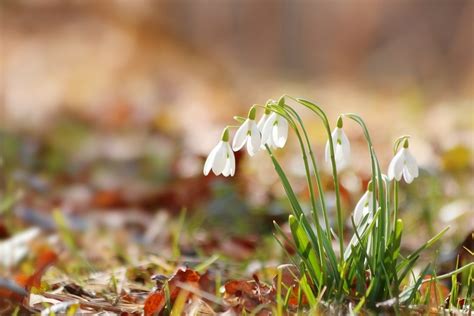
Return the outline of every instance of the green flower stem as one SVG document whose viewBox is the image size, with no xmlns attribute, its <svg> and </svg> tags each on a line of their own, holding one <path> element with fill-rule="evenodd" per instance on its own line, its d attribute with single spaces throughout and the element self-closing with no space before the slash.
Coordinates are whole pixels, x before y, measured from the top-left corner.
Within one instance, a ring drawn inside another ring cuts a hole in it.
<svg viewBox="0 0 474 316">
<path fill-rule="evenodd" d="M 316 206 L 316 199 L 314 193 L 313 182 L 312 184 L 311 174 L 308 162 L 308 159 L 303 141 L 299 130 L 293 119 L 287 111 L 283 108 L 276 106 L 271 106 L 271 110 L 277 113 L 283 117 L 287 120 L 297 136 L 302 153 L 303 160 L 305 168 L 306 178 L 310 193 L 310 197 L 312 208 L 312 213 L 315 214 Z M 315 220 L 315 224 L 319 241 L 321 238 L 321 226 L 316 215 Z M 320 259 L 320 263 L 322 267 L 324 262 L 322 260 L 323 256 L 323 252 L 322 247 L 320 242 L 318 242 L 318 250 Z"/>
<path fill-rule="evenodd" d="M 394 208 L 393 206 L 394 212 L 394 225 L 395 225 L 398 215 L 398 209 L 399 205 L 398 201 L 399 201 L 398 195 L 398 191 L 399 187 L 398 181 L 394 180 Z M 393 150 L 393 154 L 396 155 L 400 146 L 400 145 L 405 144 L 410 137 L 409 135 L 404 135 L 402 136 L 401 136 L 395 140 Z"/>
<path fill-rule="evenodd" d="M 321 207 L 324 219 L 328 237 L 329 241 L 332 239 L 331 234 L 331 229 L 328 218 L 326 202 L 324 194 L 324 190 L 322 184 L 319 172 L 314 155 L 310 141 L 308 135 L 301 118 L 293 108 L 285 104 L 285 106 L 288 110 L 290 112 L 296 117 L 303 131 L 303 134 L 308 148 L 308 152 L 310 157 L 316 180 Z"/>
<path fill-rule="evenodd" d="M 394 184 L 394 198 L 393 196 L 394 201 L 393 212 L 394 212 L 393 217 L 393 223 L 395 226 L 397 219 L 398 215 L 399 199 L 398 193 L 399 185 L 397 181 L 395 179 Z"/>
<path fill-rule="evenodd" d="M 337 217 L 340 257 L 341 265 L 344 261 L 344 229 L 343 224 L 341 202 L 338 177 L 336 164 L 335 160 L 334 145 L 332 141 L 332 137 L 331 132 L 330 125 L 326 115 L 322 109 L 318 106 L 311 102 L 300 98 L 294 98 L 288 95 L 288 97 L 309 109 L 320 117 L 326 130 L 328 136 L 329 142 L 331 163 L 332 167 L 333 178 L 335 190 L 336 200 L 336 207 Z"/>
<path fill-rule="evenodd" d="M 312 245 L 316 250 L 316 245 L 318 244 L 318 240 L 305 216 L 288 179 L 281 166 L 276 158 L 270 148 L 266 145 L 266 149 L 271 159 L 277 173 L 279 177 L 282 182 L 284 189 L 292 207 L 293 213 L 296 218 L 301 219 L 302 224 L 311 241 Z M 314 267 L 310 265 L 306 265 L 313 280 L 320 280 L 320 274 L 318 270 L 321 267 Z"/>
<path fill-rule="evenodd" d="M 359 124 L 363 130 L 368 146 L 371 160 L 372 176 L 372 182 L 377 184 L 377 190 L 381 211 L 380 219 L 377 223 L 377 229 L 374 230 L 373 235 L 373 265 L 377 267 L 377 261 L 384 263 L 383 262 L 385 251 L 384 252 L 385 244 L 385 231 L 387 218 L 386 217 L 386 204 L 384 187 L 379 164 L 376 156 L 368 129 L 361 117 L 355 114 L 350 113 L 345 115 Z M 373 196 L 373 211 L 375 214 L 376 204 L 376 193 Z"/>
<path fill-rule="evenodd" d="M 291 116 L 293 115 L 299 123 L 304 134 L 306 143 L 312 161 L 312 165 L 315 172 L 319 192 L 321 201 L 325 208 L 322 208 L 327 228 L 327 236 L 324 235 L 321 229 L 321 225 L 318 217 L 316 213 L 316 209 L 314 192 L 314 188 L 312 183 L 311 172 L 308 165 L 307 151 L 302 140 L 301 134 L 296 130 L 297 137 L 299 141 L 301 149 L 303 153 L 303 160 L 305 164 L 305 171 L 311 197 L 313 211 L 312 212 L 313 217 L 317 231 L 318 239 L 320 241 L 318 245 L 319 247 L 323 246 L 326 254 L 331 264 L 330 266 L 333 272 L 333 278 L 338 279 L 337 259 L 333 249 L 330 244 L 332 238 L 324 200 L 324 192 L 321 183 L 319 174 L 313 153 L 312 153 L 310 141 L 303 123 L 300 116 L 296 112 L 296 111 L 289 106 L 280 104 L 281 105 L 277 108 L 272 107 L 272 109 L 284 117 L 295 125 L 294 121 Z M 325 270 L 324 263 L 321 261 L 323 265 L 323 270 Z M 284 115 L 281 111 L 280 107 L 285 113 Z M 321 250 L 320 250 L 321 254 L 325 253 Z M 322 255 L 320 260 L 323 260 Z"/>
</svg>

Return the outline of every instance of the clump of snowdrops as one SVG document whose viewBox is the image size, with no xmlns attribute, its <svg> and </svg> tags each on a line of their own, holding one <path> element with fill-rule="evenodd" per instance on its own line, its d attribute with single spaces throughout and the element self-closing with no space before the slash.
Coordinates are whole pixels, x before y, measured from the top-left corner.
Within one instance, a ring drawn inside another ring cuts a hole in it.
<svg viewBox="0 0 474 316">
<path fill-rule="evenodd" d="M 247 118 L 233 117 L 240 123 L 231 143 L 229 126 L 225 128 L 219 142 L 211 151 L 205 163 L 203 172 L 206 176 L 212 171 L 215 175 L 234 176 L 236 167 L 234 153 L 245 146 L 249 155 L 253 156 L 260 150 L 266 150 L 282 183 L 291 206 L 289 218 L 292 240 L 288 238 L 275 222 L 277 241 L 294 243 L 297 253 L 294 263 L 300 268 L 300 295 L 305 296 L 311 308 L 321 302 L 332 303 L 350 303 L 351 309 L 356 312 L 362 308 L 393 307 L 397 311 L 399 307 L 423 302 L 419 290 L 423 282 L 434 282 L 446 278 L 454 278 L 456 274 L 465 271 L 469 273 L 468 284 L 456 289 L 457 296 L 463 291 L 467 294 L 463 305 L 454 307 L 469 309 L 471 305 L 473 263 L 468 264 L 448 274 L 427 278 L 428 273 L 434 274 L 430 263 L 415 276 L 414 268 L 421 252 L 435 243 L 449 228 L 444 229 L 408 256 L 404 256 L 399 252 L 404 228 L 402 220 L 398 218 L 398 188 L 400 180 L 410 184 L 419 174 L 417 163 L 409 148 L 409 136 L 402 136 L 394 142 L 394 156 L 389 165 L 387 175 L 382 173 L 366 124 L 360 116 L 350 113 L 340 115 L 333 131 L 326 115 L 319 106 L 305 99 L 283 96 L 278 101 L 270 100 L 263 106 L 253 105 L 249 111 Z M 343 129 L 344 123 L 350 120 L 359 125 L 364 134 L 370 156 L 371 178 L 365 193 L 360 199 L 350 217 L 352 236 L 347 243 L 344 239 L 344 221 L 340 195 L 338 172 L 350 166 L 350 141 Z M 312 149 L 310 137 L 297 111 L 289 103 L 307 108 L 321 120 L 328 137 L 324 155 L 332 171 L 336 201 L 336 226 L 331 228 L 326 199 L 320 176 L 319 166 Z M 278 160 L 272 152 L 285 146 L 290 128 L 295 134 L 301 150 L 311 202 L 309 211 L 303 208 Z M 263 114 L 257 123 L 257 111 L 261 107 Z"/>
</svg>

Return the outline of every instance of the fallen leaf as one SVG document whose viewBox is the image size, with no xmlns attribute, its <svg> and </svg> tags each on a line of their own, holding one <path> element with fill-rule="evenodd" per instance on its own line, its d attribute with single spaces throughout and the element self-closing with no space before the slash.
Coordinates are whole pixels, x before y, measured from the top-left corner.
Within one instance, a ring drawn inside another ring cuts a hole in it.
<svg viewBox="0 0 474 316">
<path fill-rule="evenodd" d="M 433 308 L 438 309 L 439 306 L 443 304 L 445 300 L 449 295 L 450 291 L 446 286 L 438 281 L 434 280 L 429 280 L 433 277 L 430 275 L 426 275 L 424 279 L 429 281 L 422 284 L 420 288 L 421 297 L 423 298 L 428 296 L 429 300 L 427 303 L 429 308 Z"/>
<path fill-rule="evenodd" d="M 37 258 L 35 265 L 35 272 L 31 275 L 18 274 L 14 276 L 14 280 L 10 279 L 0 278 L 0 298 L 3 298 L 2 306 L 12 304 L 19 304 L 26 307 L 30 291 L 33 287 L 39 287 L 41 282 L 41 277 L 50 265 L 58 259 L 56 253 L 51 250 L 43 250 Z"/>
<path fill-rule="evenodd" d="M 254 281 L 238 280 L 232 280 L 227 282 L 224 286 L 225 290 L 224 299 L 228 304 L 238 311 L 242 311 L 244 309 L 249 312 L 253 311 L 257 306 L 264 304 L 268 304 L 274 302 L 276 292 L 274 288 L 259 281 L 258 277 L 254 275 Z"/>
<path fill-rule="evenodd" d="M 121 192 L 117 190 L 105 190 L 101 191 L 98 191 L 95 195 L 92 200 L 92 204 L 94 207 L 103 208 L 118 208 L 126 206 L 126 203 Z"/>
<path fill-rule="evenodd" d="M 277 267 L 281 274 L 281 294 L 283 299 L 287 296 L 288 291 L 291 291 L 289 297 L 288 304 L 293 307 L 297 307 L 299 304 L 298 294 L 299 290 L 299 285 L 300 273 L 298 269 L 295 265 L 291 264 L 285 264 Z M 305 296 L 303 292 L 301 295 L 301 304 L 305 305 L 309 303 L 308 302 L 306 295 Z M 276 290 L 278 287 L 278 274 L 273 279 L 273 286 Z"/>
<path fill-rule="evenodd" d="M 145 316 L 150 315 L 155 315 L 161 312 L 165 305 L 165 296 L 163 291 L 158 291 L 160 292 L 155 292 L 149 295 L 146 300 L 144 304 L 144 314 Z"/>
<path fill-rule="evenodd" d="M 25 279 L 22 275 L 16 277 L 17 282 L 23 285 L 28 292 L 34 287 L 40 287 L 41 283 L 41 279 L 43 275 L 50 266 L 57 261 L 58 257 L 56 253 L 52 250 L 48 249 L 43 249 L 40 253 L 35 263 L 35 272 L 31 275 Z"/>
<path fill-rule="evenodd" d="M 168 279 L 165 283 L 163 287 L 161 287 L 156 291 L 148 296 L 145 302 L 144 307 L 144 315 L 154 315 L 158 314 L 162 311 L 165 306 L 166 301 L 165 294 L 165 287 L 167 282 L 168 289 L 170 294 L 171 305 L 183 289 L 178 285 L 183 283 L 190 287 L 199 288 L 199 284 L 200 276 L 196 271 L 186 268 L 181 268 L 176 271 L 176 273 Z M 193 295 L 190 293 L 188 293 L 188 298 Z"/>
</svg>

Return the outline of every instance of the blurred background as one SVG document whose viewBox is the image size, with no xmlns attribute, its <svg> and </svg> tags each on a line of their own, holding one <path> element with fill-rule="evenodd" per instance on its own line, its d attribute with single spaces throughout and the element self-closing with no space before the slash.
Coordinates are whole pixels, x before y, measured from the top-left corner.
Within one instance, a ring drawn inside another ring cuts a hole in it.
<svg viewBox="0 0 474 316">
<path fill-rule="evenodd" d="M 233 115 L 245 116 L 250 106 L 286 94 L 314 100 L 325 109 L 333 123 L 341 112 L 355 112 L 366 118 L 384 171 L 392 156 L 392 144 L 399 135 L 412 134 L 411 148 L 422 168 L 421 175 L 411 186 L 402 186 L 401 213 L 408 231 L 404 247 L 412 249 L 448 224 L 452 226 L 442 244 L 441 258 L 452 266 L 452 256 L 474 228 L 473 216 L 474 84 L 474 0 L 409 1 L 292 1 L 286 0 L 236 1 L 155 1 L 149 0 L 125 1 L 4 0 L 0 2 L 0 104 L 1 176 L 0 237 L 5 241 L 24 229 L 39 228 L 43 237 L 54 234 L 64 219 L 74 244 L 57 241 L 57 247 L 76 248 L 94 265 L 135 259 L 148 252 L 165 256 L 221 253 L 238 260 L 253 258 L 272 241 L 272 219 L 285 223 L 289 207 L 269 159 L 263 152 L 250 161 L 246 154 L 239 155 L 236 178 L 202 177 L 203 160 L 218 140 L 224 125 L 232 124 Z M 361 130 L 347 120 L 345 127 L 353 146 L 353 168 L 342 174 L 345 213 L 348 217 L 369 179 L 369 159 Z M 278 152 L 303 201 L 308 196 L 295 137 L 290 136 L 286 150 Z M 302 110 L 321 165 L 326 138 L 319 120 Z M 328 191 L 332 191 L 330 173 L 322 171 Z M 185 220 L 177 219 L 186 207 Z M 15 265 L 9 261 L 3 266 L 12 269 Z"/>
</svg>

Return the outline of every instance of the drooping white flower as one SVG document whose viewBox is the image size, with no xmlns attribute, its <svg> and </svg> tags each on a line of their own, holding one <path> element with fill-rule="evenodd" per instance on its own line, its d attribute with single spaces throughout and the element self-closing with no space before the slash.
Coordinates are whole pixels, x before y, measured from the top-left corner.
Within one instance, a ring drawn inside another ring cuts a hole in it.
<svg viewBox="0 0 474 316">
<path fill-rule="evenodd" d="M 331 135 L 331 139 L 333 144 L 336 166 L 338 170 L 342 170 L 344 168 L 349 164 L 350 160 L 350 143 L 347 137 L 342 128 L 343 124 L 342 117 L 338 117 L 337 126 L 333 131 Z M 331 155 L 329 139 L 326 144 L 325 151 L 325 159 L 327 163 L 331 163 Z"/>
<path fill-rule="evenodd" d="M 353 216 L 356 230 L 358 235 L 361 236 L 366 230 L 369 226 L 373 220 L 374 216 L 373 209 L 374 211 L 374 201 L 373 199 L 374 195 L 372 182 L 370 182 L 366 191 L 357 203 L 353 212 Z M 359 239 L 355 233 L 350 241 L 348 246 L 344 254 L 345 259 L 349 258 L 353 247 L 359 243 Z M 372 236 L 369 235 L 367 242 L 367 250 L 369 254 L 371 252 Z M 378 209 L 378 204 L 376 200 L 375 208 Z M 364 223 L 363 219 L 367 216 L 367 220 Z"/>
<path fill-rule="evenodd" d="M 397 153 L 393 158 L 389 165 L 388 172 L 388 178 L 391 180 L 395 179 L 397 181 L 401 181 L 402 175 L 406 183 L 411 183 L 419 174 L 418 166 L 415 158 L 410 152 L 408 148 L 408 140 L 405 140 L 403 146 Z"/>
<path fill-rule="evenodd" d="M 262 144 L 267 145 L 270 147 L 274 147 L 283 148 L 286 143 L 288 136 L 288 121 L 282 116 L 274 112 L 266 119 L 266 120 L 262 128 Z"/>
<path fill-rule="evenodd" d="M 368 214 L 369 214 L 369 219 L 373 216 L 372 211 L 373 213 L 373 207 L 374 203 L 373 196 L 373 189 L 372 184 L 369 184 L 369 186 L 367 190 L 357 203 L 353 213 L 355 225 L 359 225 L 364 217 Z"/>
<path fill-rule="evenodd" d="M 261 135 L 259 131 L 255 120 L 256 112 L 256 108 L 252 107 L 249 112 L 248 118 L 244 122 L 239 128 L 236 133 L 233 142 L 232 147 L 234 151 L 238 151 L 247 143 L 247 150 L 250 156 L 255 155 L 259 149 L 261 145 Z"/>
<path fill-rule="evenodd" d="M 259 120 L 257 124 L 257 127 L 261 134 L 263 131 L 263 129 L 264 125 L 270 116 L 271 115 L 271 111 L 267 109 L 265 109 L 265 111 L 261 118 Z"/>
<path fill-rule="evenodd" d="M 221 174 L 226 177 L 230 175 L 232 177 L 235 173 L 235 159 L 234 154 L 229 143 L 229 133 L 227 127 L 223 133 L 221 139 L 217 145 L 213 148 L 206 160 L 203 171 L 204 175 L 207 176 L 211 169 L 216 176 Z"/>
<path fill-rule="evenodd" d="M 262 135 L 263 135 L 263 129 L 266 122 L 267 122 L 271 115 L 271 111 L 270 110 L 266 108 L 264 113 L 257 123 L 257 127 L 261 134 Z M 266 143 L 264 143 L 263 138 L 262 136 L 261 148 L 261 149 L 265 149 L 265 145 L 267 145 L 271 148 L 275 148 L 276 147 L 273 142 L 273 137 L 270 137 Z"/>
</svg>

